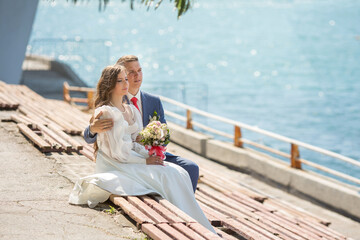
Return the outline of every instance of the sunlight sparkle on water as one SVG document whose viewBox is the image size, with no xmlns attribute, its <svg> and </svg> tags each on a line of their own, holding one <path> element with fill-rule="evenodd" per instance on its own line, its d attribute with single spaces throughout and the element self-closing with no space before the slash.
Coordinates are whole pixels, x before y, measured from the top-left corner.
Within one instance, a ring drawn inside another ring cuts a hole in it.
<svg viewBox="0 0 360 240">
<path fill-rule="evenodd" d="M 253 73 L 254 77 L 258 77 L 261 76 L 261 72 L 260 71 L 256 71 Z"/>
<path fill-rule="evenodd" d="M 154 69 L 158 69 L 159 68 L 159 64 L 157 63 L 153 63 L 153 67 Z"/>
</svg>

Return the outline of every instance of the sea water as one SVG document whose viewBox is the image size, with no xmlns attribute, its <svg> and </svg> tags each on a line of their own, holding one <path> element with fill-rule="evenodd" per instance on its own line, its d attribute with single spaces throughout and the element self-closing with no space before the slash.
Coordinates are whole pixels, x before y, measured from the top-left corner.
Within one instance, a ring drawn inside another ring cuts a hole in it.
<svg viewBox="0 0 360 240">
<path fill-rule="evenodd" d="M 360 152 L 360 0 L 233 0 L 221 1 L 215 0 L 195 1 L 191 10 L 178 20 L 172 4 L 165 0 L 156 11 L 135 3 L 134 10 L 130 10 L 130 1 L 111 1 L 104 11 L 99 11 L 99 1 L 81 1 L 75 5 L 64 0 L 48 1 L 40 0 L 27 53 L 42 54 L 55 57 L 69 64 L 89 86 L 95 86 L 104 66 L 115 63 L 120 56 L 130 53 L 139 56 L 143 72 L 143 90 L 169 97 L 209 112 L 283 135 L 359 160 Z M 360 179 L 360 169 L 349 164 L 300 148 L 301 157 L 351 175 Z M 290 145 L 244 130 L 243 137 L 289 153 Z M 194 119 L 220 130 L 232 133 L 233 127 L 195 115 Z M 165 108 L 172 108 L 165 103 Z"/>
</svg>

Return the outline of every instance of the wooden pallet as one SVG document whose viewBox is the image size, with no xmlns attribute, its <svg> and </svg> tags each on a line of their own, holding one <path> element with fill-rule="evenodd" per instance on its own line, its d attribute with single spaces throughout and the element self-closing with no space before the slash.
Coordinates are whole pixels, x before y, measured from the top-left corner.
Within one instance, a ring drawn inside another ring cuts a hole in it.
<svg viewBox="0 0 360 240">
<path fill-rule="evenodd" d="M 158 196 L 138 196 L 140 197 L 132 196 L 124 197 L 112 195 L 110 199 L 114 204 L 118 206 L 135 221 L 138 227 L 146 234 L 155 240 L 176 239 L 180 240 L 191 239 L 221 239 L 220 237 L 207 229 L 166 200 Z M 220 229 L 219 231 L 220 235 L 222 232 Z"/>
</svg>

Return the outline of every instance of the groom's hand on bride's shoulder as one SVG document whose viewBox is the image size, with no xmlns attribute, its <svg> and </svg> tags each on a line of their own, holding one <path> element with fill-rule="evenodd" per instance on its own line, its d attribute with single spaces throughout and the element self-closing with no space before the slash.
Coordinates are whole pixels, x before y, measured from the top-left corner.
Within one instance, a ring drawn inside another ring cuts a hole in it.
<svg viewBox="0 0 360 240">
<path fill-rule="evenodd" d="M 101 133 L 112 129 L 113 125 L 114 125 L 113 120 L 112 118 L 104 119 L 100 119 L 101 115 L 102 117 L 103 112 L 99 112 L 95 117 L 95 119 L 93 115 L 90 120 L 90 132 L 94 134 Z"/>
<path fill-rule="evenodd" d="M 156 156 L 149 156 L 146 160 L 146 164 L 149 165 L 164 165 L 163 162 L 163 161 L 160 157 Z"/>
</svg>

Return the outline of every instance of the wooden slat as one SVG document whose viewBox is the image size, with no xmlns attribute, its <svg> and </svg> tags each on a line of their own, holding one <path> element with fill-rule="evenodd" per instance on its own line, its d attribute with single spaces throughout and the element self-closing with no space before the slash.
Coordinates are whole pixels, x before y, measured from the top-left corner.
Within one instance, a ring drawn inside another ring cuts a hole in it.
<svg viewBox="0 0 360 240">
<path fill-rule="evenodd" d="M 196 222 L 193 218 L 189 216 L 178 208 L 171 203 L 167 200 L 163 198 L 160 196 L 154 196 L 154 199 L 170 211 L 172 212 L 182 219 L 187 223 Z"/>
<path fill-rule="evenodd" d="M 32 125 L 32 123 L 26 119 L 22 117 L 24 115 L 16 114 L 12 114 L 11 117 L 11 119 L 17 123 L 22 123 L 28 126 L 29 127 L 33 126 Z"/>
<path fill-rule="evenodd" d="M 154 225 L 152 224 L 142 224 L 141 229 L 141 230 L 149 236 L 154 240 L 171 240 L 173 239 Z"/>
<path fill-rule="evenodd" d="M 231 219 L 225 222 L 224 223 L 224 227 L 226 227 L 237 233 L 247 240 L 263 240 L 267 239 L 268 240 L 269 238 L 257 232 L 245 225 L 234 220 L 231 220 Z M 280 238 L 275 237 L 280 240 Z"/>
<path fill-rule="evenodd" d="M 236 191 L 244 194 L 260 202 L 263 202 L 267 197 L 253 191 L 238 184 L 237 184 L 230 180 L 225 177 L 225 176 L 220 179 L 215 173 L 210 171 L 205 168 L 201 168 L 201 171 L 204 175 L 204 177 L 200 178 L 200 182 L 201 181 L 215 189 L 220 192 L 225 193 Z"/>
<path fill-rule="evenodd" d="M 190 228 L 186 226 L 182 223 L 175 223 L 170 225 L 186 236 L 190 239 L 199 240 L 205 240 L 205 238 L 200 235 L 196 232 Z"/>
<path fill-rule="evenodd" d="M 168 220 L 166 219 L 158 213 L 153 209 L 146 204 L 137 197 L 133 196 L 129 196 L 127 197 L 126 197 L 129 202 L 130 203 L 137 207 L 137 208 L 145 214 L 149 216 L 155 223 L 168 223 Z"/>
<path fill-rule="evenodd" d="M 72 145 L 65 140 L 63 139 L 53 131 L 45 126 L 41 124 L 37 124 L 37 128 L 41 130 L 42 132 L 47 134 L 48 135 L 55 141 L 61 145 L 66 151 L 71 151 L 72 149 Z"/>
<path fill-rule="evenodd" d="M 166 208 L 153 199 L 148 196 L 139 196 L 140 199 L 144 201 L 144 202 L 169 221 L 169 223 L 177 223 L 184 222 L 184 220 L 180 218 L 172 212 L 170 211 Z"/>
<path fill-rule="evenodd" d="M 290 222 L 286 219 L 281 218 L 276 216 L 275 214 L 269 213 L 269 214 L 262 212 L 257 212 L 256 214 L 269 220 L 274 224 L 278 225 L 284 228 L 285 228 L 294 234 L 296 234 L 302 237 L 309 239 L 319 239 L 321 238 L 317 235 L 305 231 L 297 225 Z"/>
<path fill-rule="evenodd" d="M 158 228 L 169 236 L 173 239 L 180 240 L 188 240 L 189 238 L 187 237 L 179 231 L 174 228 L 168 224 L 166 223 L 162 223 L 160 224 L 156 224 L 156 228 L 157 226 Z"/>
<path fill-rule="evenodd" d="M 41 135 L 42 133 L 42 138 L 49 144 L 51 145 L 51 152 L 63 152 L 65 149 L 53 138 L 45 132 L 41 132 L 40 130 Z"/>
<path fill-rule="evenodd" d="M 112 196 L 111 194 L 110 199 L 114 204 L 118 206 L 128 215 L 135 221 L 139 224 L 148 223 L 155 224 L 155 223 L 150 217 L 146 215 L 138 209 L 133 205 L 128 202 L 124 197 L 113 195 Z"/>
<path fill-rule="evenodd" d="M 84 150 L 80 150 L 79 152 L 92 161 L 94 161 L 95 163 L 96 160 L 93 152 L 88 151 L 87 149 L 82 149 Z"/>
<path fill-rule="evenodd" d="M 289 203 L 278 200 L 277 200 L 269 198 L 265 200 L 263 204 L 273 208 L 276 208 L 284 211 L 292 215 L 298 216 L 307 220 L 320 223 L 326 226 L 328 226 L 332 223 L 329 220 L 315 216 L 315 215 Z"/>
<path fill-rule="evenodd" d="M 246 219 L 246 220 L 250 221 L 262 228 L 285 240 L 291 240 L 293 239 L 298 240 L 303 239 L 292 233 L 282 228 L 275 225 L 271 222 L 260 218 L 254 218 L 250 217 Z M 201 202 L 199 203 L 202 209 L 207 212 L 210 212 L 219 219 L 221 220 L 222 224 L 232 218 L 212 208 Z M 237 219 L 237 220 L 241 222 L 241 219 Z"/>
<path fill-rule="evenodd" d="M 259 211 L 270 212 L 275 212 L 278 210 L 275 208 L 271 208 L 273 207 L 263 205 L 263 204 L 256 201 L 244 195 L 237 192 L 234 192 L 230 194 L 223 194 L 243 204 L 253 208 Z"/>
<path fill-rule="evenodd" d="M 26 116 L 31 119 L 35 122 L 38 123 L 45 125 L 49 124 L 48 123 L 47 121 L 35 115 L 27 109 L 24 105 L 20 105 L 18 108 L 20 112 L 24 114 Z"/>
<path fill-rule="evenodd" d="M 61 119 L 60 120 L 58 116 L 56 116 L 48 115 L 47 118 L 54 122 L 63 128 L 65 132 L 70 134 L 74 133 L 74 127 L 70 124 L 66 122 L 66 120 Z M 77 131 L 76 133 L 79 135 L 82 132 Z"/>
<path fill-rule="evenodd" d="M 26 136 L 36 145 L 40 148 L 42 152 L 47 152 L 51 151 L 51 146 L 47 143 L 40 137 L 37 135 L 29 128 L 24 124 L 22 123 L 17 124 L 17 125 L 21 132 Z"/>
<path fill-rule="evenodd" d="M 230 235 L 225 232 L 220 230 L 220 229 L 215 228 L 215 230 L 222 239 L 227 240 L 238 240 L 238 239 Z"/>
<path fill-rule="evenodd" d="M 70 136 L 65 133 L 54 124 L 52 123 L 51 122 L 48 126 L 48 128 L 52 130 L 63 139 L 67 142 L 70 143 L 73 148 L 77 150 L 82 150 L 83 148 L 83 147 L 79 142 L 75 140 Z"/>
<path fill-rule="evenodd" d="M 190 228 L 206 239 L 209 240 L 221 239 L 218 235 L 212 232 L 208 229 L 204 227 L 204 226 L 197 222 L 195 223 L 190 223 L 188 227 Z"/>
<path fill-rule="evenodd" d="M 222 221 L 216 216 L 212 214 L 213 213 L 208 211 L 202 207 L 201 208 L 203 211 L 205 215 L 210 222 L 212 226 L 217 227 L 223 226 L 222 225 Z M 199 205 L 201 204 L 198 201 Z"/>
<path fill-rule="evenodd" d="M 271 225 L 267 226 L 261 223 L 256 223 L 258 221 L 259 217 L 254 213 L 244 210 L 239 211 L 239 210 L 232 209 L 221 204 L 205 196 L 200 195 L 196 198 L 203 203 L 202 207 L 208 211 L 212 211 L 214 215 L 221 219 L 223 226 L 231 226 L 231 229 L 234 230 L 234 226 L 237 226 L 233 220 L 234 219 L 241 224 L 253 229 L 254 231 L 258 232 L 262 232 L 262 229 L 265 229 L 273 234 L 278 234 L 283 233 L 272 227 L 273 223 Z M 252 224 L 255 222 L 258 227 Z M 237 233 L 241 234 L 241 231 L 237 232 Z M 283 239 L 287 239 L 284 236 Z M 253 219 L 253 221 L 250 220 Z"/>
<path fill-rule="evenodd" d="M 321 236 L 323 236 L 330 239 L 346 239 L 346 237 L 336 232 L 328 227 L 317 222 L 312 222 L 314 221 L 309 222 L 306 218 L 306 220 L 304 220 L 300 218 L 295 218 L 295 223 L 306 230 L 310 230 L 309 231 Z M 282 216 L 286 215 L 287 217 L 294 218 L 294 216 L 283 213 L 285 212 L 280 211 L 275 213 L 277 214 L 275 215 Z"/>
</svg>

